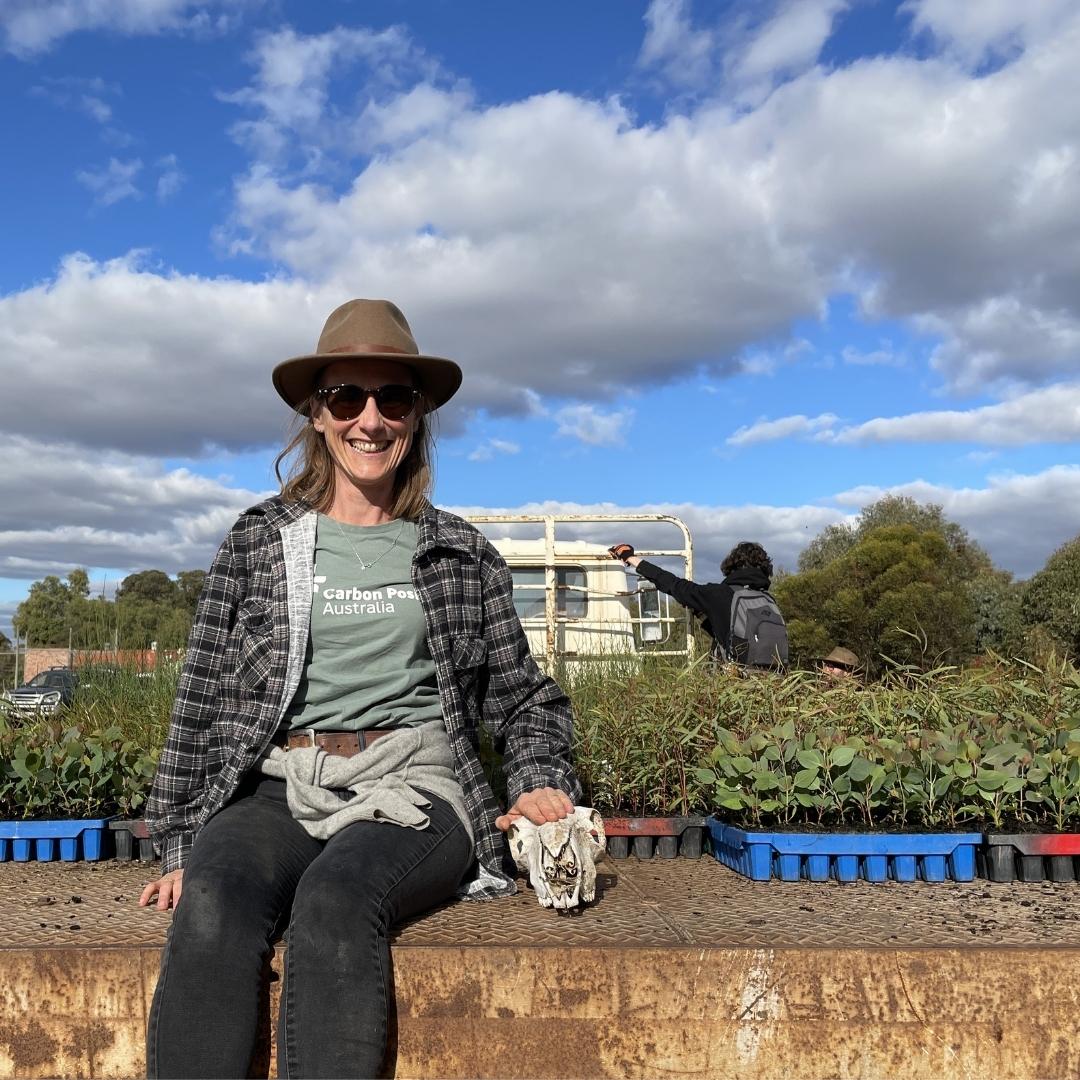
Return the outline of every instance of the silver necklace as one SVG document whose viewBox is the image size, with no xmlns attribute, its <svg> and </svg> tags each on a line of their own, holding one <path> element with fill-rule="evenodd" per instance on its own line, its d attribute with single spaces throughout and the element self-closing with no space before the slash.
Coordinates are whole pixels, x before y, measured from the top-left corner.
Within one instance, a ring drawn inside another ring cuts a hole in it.
<svg viewBox="0 0 1080 1080">
<path fill-rule="evenodd" d="M 370 562 L 365 562 L 359 555 L 349 537 L 342 528 L 340 523 L 336 519 L 332 519 L 342 537 L 346 542 L 360 565 L 362 572 L 370 569 L 387 554 L 395 546 L 403 531 L 406 519 L 402 518 L 397 532 L 386 549 Z"/>
</svg>

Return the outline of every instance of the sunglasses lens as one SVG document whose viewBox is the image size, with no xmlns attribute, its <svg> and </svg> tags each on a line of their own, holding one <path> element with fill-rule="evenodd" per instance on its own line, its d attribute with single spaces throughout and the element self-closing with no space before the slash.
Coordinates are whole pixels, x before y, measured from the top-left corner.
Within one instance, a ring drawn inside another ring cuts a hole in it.
<svg viewBox="0 0 1080 1080">
<path fill-rule="evenodd" d="M 414 406 L 415 394 L 413 388 L 403 385 L 392 384 L 382 386 L 375 391 L 376 402 L 380 412 L 386 419 L 395 420 L 401 420 L 408 416 Z"/>
<path fill-rule="evenodd" d="M 339 420 L 351 420 L 360 415 L 363 410 L 367 395 L 362 388 L 351 385 L 347 385 L 336 388 L 326 396 L 326 405 L 333 416 Z"/>
</svg>

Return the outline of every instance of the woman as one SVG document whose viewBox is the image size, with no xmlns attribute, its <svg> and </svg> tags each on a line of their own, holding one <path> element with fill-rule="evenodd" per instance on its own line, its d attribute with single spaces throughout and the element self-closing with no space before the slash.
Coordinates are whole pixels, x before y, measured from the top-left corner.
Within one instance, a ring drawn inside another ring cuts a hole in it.
<svg viewBox="0 0 1080 1080">
<path fill-rule="evenodd" d="M 162 877 L 145 888 L 139 903 L 174 910 L 148 1027 L 147 1062 L 150 1076 L 246 1076 L 256 1037 L 258 997 L 265 958 L 278 931 L 287 926 L 286 969 L 278 1028 L 279 1073 L 290 1076 L 377 1076 L 386 1048 L 390 927 L 458 894 L 486 898 L 515 891 L 502 832 L 521 816 L 539 824 L 568 816 L 581 792 L 569 759 L 571 713 L 565 694 L 535 666 L 513 607 L 511 579 L 503 560 L 476 529 L 431 505 L 427 415 L 457 392 L 462 371 L 450 360 L 421 355 L 402 312 L 386 301 L 353 300 L 330 314 L 315 353 L 277 365 L 273 382 L 302 425 L 276 465 L 295 452 L 295 466 L 280 495 L 243 513 L 217 553 L 202 594 L 146 819 L 162 857 Z M 503 752 L 511 808 L 501 814 L 478 763 L 480 713 Z"/>
</svg>

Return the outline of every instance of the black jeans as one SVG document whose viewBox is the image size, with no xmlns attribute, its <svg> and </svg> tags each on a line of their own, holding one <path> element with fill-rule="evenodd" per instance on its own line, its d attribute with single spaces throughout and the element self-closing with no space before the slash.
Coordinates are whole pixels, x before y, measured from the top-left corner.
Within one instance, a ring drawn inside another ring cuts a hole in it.
<svg viewBox="0 0 1080 1080">
<path fill-rule="evenodd" d="M 288 918 L 285 975 L 278 1026 L 278 1072 L 281 1077 L 376 1077 L 387 1047 L 390 927 L 451 897 L 475 857 L 468 833 L 450 805 L 428 793 L 430 825 L 422 831 L 379 822 L 355 822 L 325 842 L 313 839 L 290 817 L 283 781 L 250 777 L 236 797 L 199 832 L 184 872 L 182 894 L 169 931 L 148 1024 L 147 1063 L 149 1077 L 247 1077 L 257 1034 L 258 1002 L 264 964 L 279 926 Z"/>
</svg>

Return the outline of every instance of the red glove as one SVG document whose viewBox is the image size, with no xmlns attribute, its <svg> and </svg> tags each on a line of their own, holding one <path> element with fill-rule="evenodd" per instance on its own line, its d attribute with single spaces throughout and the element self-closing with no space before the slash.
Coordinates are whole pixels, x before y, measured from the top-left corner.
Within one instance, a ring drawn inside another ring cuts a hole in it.
<svg viewBox="0 0 1080 1080">
<path fill-rule="evenodd" d="M 613 558 L 624 561 L 629 557 L 634 555 L 635 551 L 632 545 L 621 543 L 612 546 L 608 549 Z"/>
</svg>

